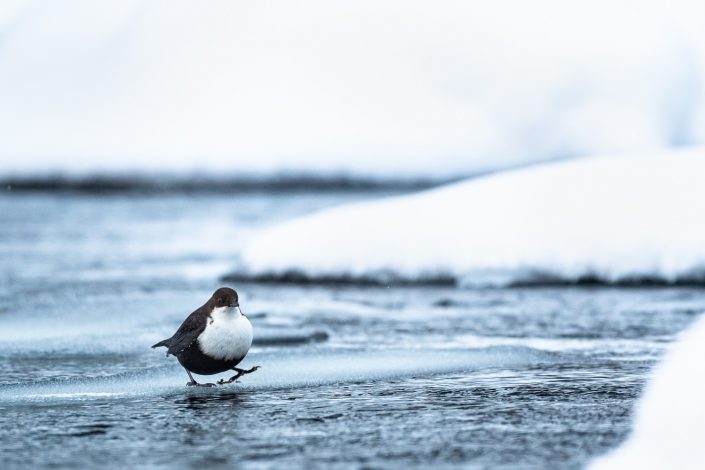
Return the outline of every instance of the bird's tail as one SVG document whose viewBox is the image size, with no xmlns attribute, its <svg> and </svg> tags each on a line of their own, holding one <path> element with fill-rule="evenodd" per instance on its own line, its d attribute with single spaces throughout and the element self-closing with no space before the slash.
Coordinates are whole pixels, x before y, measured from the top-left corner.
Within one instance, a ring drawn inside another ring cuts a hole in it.
<svg viewBox="0 0 705 470">
<path fill-rule="evenodd" d="M 151 346 L 151 348 L 155 348 L 164 346 L 165 347 L 169 347 L 169 340 L 171 339 L 165 339 Z"/>
</svg>

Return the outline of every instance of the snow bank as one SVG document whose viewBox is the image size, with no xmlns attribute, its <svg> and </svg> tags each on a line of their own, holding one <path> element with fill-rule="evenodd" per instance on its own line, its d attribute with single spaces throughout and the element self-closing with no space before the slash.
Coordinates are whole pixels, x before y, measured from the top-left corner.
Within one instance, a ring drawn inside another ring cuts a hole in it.
<svg viewBox="0 0 705 470">
<path fill-rule="evenodd" d="M 0 3 L 0 172 L 128 170 L 163 171 L 222 170 L 264 173 L 285 171 L 379 175 L 441 177 L 551 158 L 705 143 L 705 4 L 697 0 L 657 0 L 635 4 L 631 0 L 561 1 L 362 0 L 293 2 L 120 0 L 108 1 L 73 0 L 57 2 L 11 0 Z"/>
<path fill-rule="evenodd" d="M 590 466 L 590 470 L 633 469 L 702 469 L 705 462 L 705 382 L 705 368 L 702 361 L 705 356 L 705 317 L 699 319 L 696 324 L 687 331 L 655 371 L 637 408 L 632 435 L 622 446 L 612 453 L 596 461 Z"/>
<path fill-rule="evenodd" d="M 450 280 L 463 284 L 503 284 L 525 282 L 596 280 L 607 282 L 651 281 L 678 282 L 705 281 L 705 149 L 693 149 L 648 156 L 591 158 L 544 165 L 479 178 L 412 195 L 338 207 L 289 222 L 261 234 L 242 253 L 243 268 L 237 275 L 260 277 L 283 277 L 343 280 L 432 282 Z"/>
</svg>

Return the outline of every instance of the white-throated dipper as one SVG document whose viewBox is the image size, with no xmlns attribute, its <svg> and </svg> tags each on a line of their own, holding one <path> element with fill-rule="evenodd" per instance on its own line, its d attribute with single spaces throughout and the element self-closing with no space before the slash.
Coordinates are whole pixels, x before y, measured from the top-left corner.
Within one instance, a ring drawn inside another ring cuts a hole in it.
<svg viewBox="0 0 705 470">
<path fill-rule="evenodd" d="M 188 316 L 173 336 L 155 344 L 151 348 L 168 347 L 167 355 L 174 355 L 185 369 L 190 379 L 189 386 L 215 386 L 211 383 L 200 384 L 194 380 L 191 374 L 208 375 L 234 370 L 238 373 L 226 381 L 221 379 L 217 384 L 224 384 L 233 382 L 243 375 L 256 371 L 259 365 L 247 370 L 234 367 L 244 359 L 251 345 L 253 336 L 251 323 L 240 310 L 237 292 L 231 288 L 223 287 L 216 290 L 207 302 Z"/>
</svg>

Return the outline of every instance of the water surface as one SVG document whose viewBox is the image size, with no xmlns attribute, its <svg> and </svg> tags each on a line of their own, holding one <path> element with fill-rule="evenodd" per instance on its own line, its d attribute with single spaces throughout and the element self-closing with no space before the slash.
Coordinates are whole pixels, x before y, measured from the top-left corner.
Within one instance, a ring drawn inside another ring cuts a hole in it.
<svg viewBox="0 0 705 470">
<path fill-rule="evenodd" d="M 0 196 L 0 380 L 0 444 L 4 468 L 146 467 L 151 468 L 279 468 L 283 466 L 323 468 L 390 468 L 424 466 L 475 468 L 577 468 L 626 438 L 633 406 L 653 365 L 676 335 L 705 309 L 703 290 L 688 288 L 593 288 L 579 287 L 480 289 L 441 287 L 298 286 L 237 283 L 243 309 L 254 325 L 256 342 L 242 366 L 261 365 L 262 369 L 232 385 L 209 389 L 185 388 L 187 376 L 174 360 L 148 346 L 170 335 L 183 319 L 220 285 L 219 277 L 235 269 L 241 247 L 264 226 L 333 205 L 388 194 L 380 192 L 295 192 L 289 193 L 118 195 L 11 193 Z"/>
</svg>

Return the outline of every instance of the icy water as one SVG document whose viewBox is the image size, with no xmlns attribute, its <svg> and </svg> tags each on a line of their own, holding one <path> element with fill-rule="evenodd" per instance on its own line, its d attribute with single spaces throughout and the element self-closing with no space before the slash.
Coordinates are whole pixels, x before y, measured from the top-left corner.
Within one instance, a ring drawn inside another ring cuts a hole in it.
<svg viewBox="0 0 705 470">
<path fill-rule="evenodd" d="M 705 309 L 705 291 L 689 288 L 530 288 L 466 290 L 443 287 L 385 287 L 266 285 L 237 283 L 243 309 L 255 326 L 255 344 L 242 366 L 262 365 L 262 369 L 234 384 L 211 389 L 186 388 L 187 376 L 174 360 L 148 346 L 170 335 L 188 313 L 204 302 L 220 283 L 219 277 L 237 267 L 238 251 L 261 227 L 332 205 L 385 194 L 379 193 L 298 192 L 287 193 L 120 195 L 9 193 L 0 196 L 0 444 L 3 468 L 416 468 L 578 468 L 627 437 L 634 404 L 653 365 L 676 335 Z"/>
</svg>

